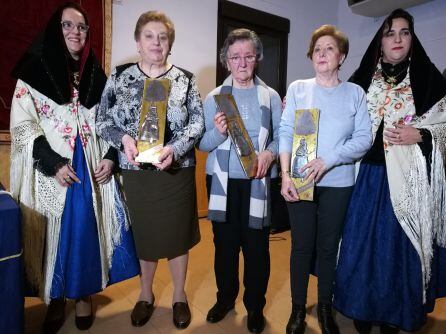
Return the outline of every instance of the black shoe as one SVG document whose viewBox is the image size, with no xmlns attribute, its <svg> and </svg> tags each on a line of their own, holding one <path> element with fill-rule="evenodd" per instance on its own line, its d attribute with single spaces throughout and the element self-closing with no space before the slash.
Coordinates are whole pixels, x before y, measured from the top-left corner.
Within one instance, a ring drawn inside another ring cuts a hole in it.
<svg viewBox="0 0 446 334">
<path fill-rule="evenodd" d="M 206 321 L 210 323 L 216 323 L 224 319 L 228 312 L 234 308 L 234 304 L 229 305 L 225 305 L 221 304 L 217 301 L 214 306 L 209 310 L 206 319 Z"/>
<path fill-rule="evenodd" d="M 248 315 L 247 326 L 248 330 L 252 333 L 260 333 L 264 330 L 266 322 L 264 317 L 262 311 L 248 311 Z"/>
<path fill-rule="evenodd" d="M 306 325 L 305 321 L 306 313 L 306 309 L 305 305 L 293 305 L 292 308 L 292 312 L 289 319 L 288 323 L 286 327 L 286 334 L 304 334 Z"/>
<path fill-rule="evenodd" d="M 372 329 L 372 325 L 371 323 L 366 321 L 354 320 L 354 326 L 358 333 L 361 334 L 368 334 L 370 333 Z"/>
<path fill-rule="evenodd" d="M 146 324 L 150 318 L 153 312 L 154 308 L 154 299 L 151 303 L 144 301 L 138 301 L 135 305 L 131 314 L 131 321 L 132 325 L 136 327 L 140 327 Z"/>
<path fill-rule="evenodd" d="M 62 326 L 65 320 L 65 306 L 66 302 L 65 299 L 51 299 L 50 303 L 48 307 L 47 311 L 42 328 L 42 334 L 52 334 L 57 333 Z"/>
<path fill-rule="evenodd" d="M 396 334 L 400 332 L 399 328 L 388 325 L 380 325 L 380 333 L 383 334 Z"/>
<path fill-rule="evenodd" d="M 332 311 L 332 304 L 330 303 L 326 304 L 322 303 L 323 304 L 318 304 L 318 319 L 322 334 L 340 334 L 339 328 L 333 316 Z"/>
<path fill-rule="evenodd" d="M 191 315 L 189 307 L 187 302 L 177 302 L 173 304 L 173 322 L 175 326 L 179 329 L 183 329 L 187 328 L 190 323 L 191 319 Z"/>
<path fill-rule="evenodd" d="M 93 322 L 93 315 L 92 300 L 90 295 L 89 299 L 90 307 L 90 314 L 86 316 L 78 316 L 76 313 L 75 318 L 75 323 L 76 327 L 80 330 L 87 330 L 92 326 Z M 78 301 L 80 300 L 76 300 L 76 304 Z"/>
</svg>

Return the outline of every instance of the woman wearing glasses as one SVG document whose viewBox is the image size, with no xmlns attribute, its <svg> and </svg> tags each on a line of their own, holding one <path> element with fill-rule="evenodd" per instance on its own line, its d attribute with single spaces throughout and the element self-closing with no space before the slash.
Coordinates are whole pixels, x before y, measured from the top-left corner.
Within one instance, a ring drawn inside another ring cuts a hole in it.
<svg viewBox="0 0 446 334">
<path fill-rule="evenodd" d="M 185 286 L 189 255 L 189 250 L 200 241 L 196 201 L 195 178 L 195 145 L 204 132 L 204 118 L 201 100 L 194 75 L 187 71 L 169 63 L 168 59 L 175 39 L 175 30 L 173 22 L 161 11 L 149 11 L 141 14 L 135 26 L 134 37 L 140 58 L 137 63 L 124 64 L 115 68 L 106 84 L 98 112 L 98 129 L 100 136 L 116 148 L 122 148 L 119 153 L 124 188 L 132 224 L 137 252 L 141 268 L 141 292 L 131 314 L 132 326 L 141 327 L 149 321 L 154 309 L 155 296 L 153 292 L 153 282 L 159 260 L 168 259 L 173 285 L 172 308 L 172 319 L 175 326 L 180 329 L 188 327 L 191 320 L 191 313 L 187 301 Z M 167 97 L 167 110 L 164 146 L 156 164 L 144 164 L 134 161 L 139 152 L 136 145 L 145 82 L 148 78 L 152 84 L 160 83 L 156 79 L 162 79 L 170 83 L 170 89 L 167 95 L 153 89 L 149 95 Z"/>
<path fill-rule="evenodd" d="M 281 100 L 278 94 L 253 73 L 258 62 L 263 56 L 263 48 L 260 40 L 254 32 L 246 29 L 238 29 L 231 32 L 226 39 L 220 54 L 221 64 L 229 70 L 230 76 L 218 87 L 207 96 L 204 103 L 206 131 L 199 145 L 200 150 L 209 152 L 206 167 L 208 196 L 210 197 L 208 217 L 212 220 L 215 250 L 215 262 L 214 266 L 218 292 L 216 304 L 207 313 L 207 321 L 213 323 L 220 322 L 233 307 L 239 291 L 238 269 L 240 248 L 244 258 L 244 281 L 245 290 L 243 300 L 248 313 L 248 328 L 251 332 L 260 333 L 265 325 L 263 311 L 270 269 L 269 246 L 270 205 L 269 190 L 270 177 L 277 176 L 276 160 L 278 149 L 277 139 L 281 113 Z M 255 179 L 249 179 L 244 172 L 235 149 L 239 141 L 228 138 L 228 127 L 225 115 L 217 110 L 214 100 L 214 95 L 226 93 L 233 95 L 245 127 L 257 153 L 258 165 Z"/>
<path fill-rule="evenodd" d="M 16 66 L 13 73 L 18 79 L 11 109 L 11 189 L 15 198 L 20 202 L 22 211 L 24 255 L 26 276 L 31 288 L 50 305 L 43 326 L 43 333 L 56 333 L 63 324 L 65 315 L 65 298 L 76 299 L 76 326 L 83 331 L 92 325 L 93 317 L 90 295 L 100 291 L 108 285 L 136 275 L 139 270 L 131 234 L 117 184 L 113 174 L 116 151 L 96 136 L 95 123 L 95 112 L 106 78 L 89 45 L 90 36 L 86 13 L 78 4 L 70 3 L 61 7 L 53 14 L 44 30 Z"/>
</svg>

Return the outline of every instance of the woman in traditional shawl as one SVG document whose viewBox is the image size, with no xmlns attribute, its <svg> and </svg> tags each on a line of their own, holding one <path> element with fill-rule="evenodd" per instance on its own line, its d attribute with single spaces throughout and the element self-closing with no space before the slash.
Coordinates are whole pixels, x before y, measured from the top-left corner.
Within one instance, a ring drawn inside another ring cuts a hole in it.
<svg viewBox="0 0 446 334">
<path fill-rule="evenodd" d="M 438 246 L 445 246 L 446 191 L 444 161 L 446 137 L 446 81 L 429 59 L 414 32 L 413 16 L 398 8 L 387 17 L 366 52 L 359 67 L 350 80 L 362 86 L 367 93 L 367 101 L 374 137 L 374 144 L 362 160 L 358 177 L 349 208 L 338 262 L 335 292 L 335 307 L 348 317 L 355 319 L 355 326 L 359 333 L 370 333 L 372 323 L 381 325 L 381 333 L 396 333 L 401 329 L 408 331 L 418 330 L 426 321 L 426 313 L 432 311 L 437 297 L 446 295 L 446 273 L 440 271 L 446 269 L 446 250 Z"/>
<path fill-rule="evenodd" d="M 113 174 L 116 151 L 97 138 L 95 130 L 95 112 L 106 78 L 90 47 L 89 28 L 86 14 L 80 6 L 74 3 L 67 3 L 56 11 L 50 19 L 46 27 L 17 65 L 13 73 L 18 79 L 11 107 L 11 190 L 21 206 L 26 277 L 32 289 L 50 304 L 44 324 L 43 333 L 54 333 L 63 325 L 65 298 L 76 298 L 76 324 L 79 329 L 88 329 L 93 321 L 90 295 L 102 290 L 106 285 L 137 275 L 139 269 L 123 203 Z"/>
</svg>

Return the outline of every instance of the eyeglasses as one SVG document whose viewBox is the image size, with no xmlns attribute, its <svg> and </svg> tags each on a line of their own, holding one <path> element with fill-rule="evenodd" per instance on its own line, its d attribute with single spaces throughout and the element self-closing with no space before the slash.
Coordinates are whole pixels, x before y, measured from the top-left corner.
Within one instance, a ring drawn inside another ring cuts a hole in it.
<svg viewBox="0 0 446 334">
<path fill-rule="evenodd" d="M 82 33 L 87 33 L 89 29 L 89 26 L 85 24 L 81 23 L 80 23 L 76 25 L 71 21 L 62 21 L 61 23 L 63 30 L 70 32 L 76 27 L 79 32 Z"/>
<path fill-rule="evenodd" d="M 245 57 L 239 56 L 229 57 L 228 59 L 232 62 L 236 64 L 239 64 L 242 60 L 243 59 L 248 63 L 253 63 L 255 62 L 257 57 L 254 55 L 251 55 L 247 56 L 243 56 Z"/>
</svg>

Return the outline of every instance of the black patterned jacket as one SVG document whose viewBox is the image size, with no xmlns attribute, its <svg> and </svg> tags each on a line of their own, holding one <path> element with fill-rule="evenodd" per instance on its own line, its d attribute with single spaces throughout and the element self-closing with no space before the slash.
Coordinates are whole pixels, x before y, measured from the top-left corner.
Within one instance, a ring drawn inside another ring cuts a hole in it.
<svg viewBox="0 0 446 334">
<path fill-rule="evenodd" d="M 97 132 L 103 139 L 119 150 L 120 167 L 124 169 L 139 169 L 129 163 L 122 149 L 121 140 L 125 133 L 136 139 L 141 109 L 144 82 L 147 77 L 135 63 L 122 65 L 115 68 L 109 78 L 104 89 L 98 110 L 96 122 Z M 165 140 L 165 145 L 171 145 L 174 152 L 174 168 L 183 168 L 195 165 L 195 157 L 194 146 L 204 133 L 204 117 L 202 103 L 193 74 L 175 66 L 173 66 L 158 78 L 170 79 L 171 84 L 170 93 L 168 101 Z"/>
</svg>

